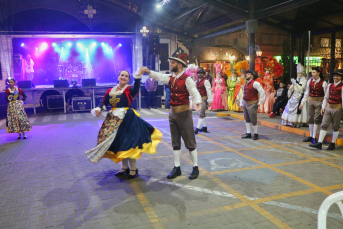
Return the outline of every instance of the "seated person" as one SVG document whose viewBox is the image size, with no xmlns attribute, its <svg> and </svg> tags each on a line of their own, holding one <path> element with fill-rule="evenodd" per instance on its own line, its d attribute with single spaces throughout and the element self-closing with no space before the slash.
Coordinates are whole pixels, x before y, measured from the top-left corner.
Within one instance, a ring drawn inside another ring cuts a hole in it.
<svg viewBox="0 0 343 229">
<path fill-rule="evenodd" d="M 280 82 L 279 87 L 276 93 L 275 94 L 275 102 L 273 105 L 273 110 L 270 114 L 269 116 L 272 118 L 276 116 L 280 115 L 280 108 L 284 108 L 287 103 L 287 94 L 288 90 L 285 87 L 285 86 L 284 82 Z M 286 100 L 286 104 L 285 102 Z"/>
</svg>

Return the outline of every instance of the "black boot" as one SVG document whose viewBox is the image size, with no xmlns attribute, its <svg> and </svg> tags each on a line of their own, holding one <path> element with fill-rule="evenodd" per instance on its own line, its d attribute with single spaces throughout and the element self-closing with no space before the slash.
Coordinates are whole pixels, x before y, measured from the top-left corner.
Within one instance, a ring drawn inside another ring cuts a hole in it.
<svg viewBox="0 0 343 229">
<path fill-rule="evenodd" d="M 197 127 L 194 132 L 194 134 L 198 134 L 199 130 Z"/>
<path fill-rule="evenodd" d="M 251 133 L 246 133 L 246 135 L 241 137 L 243 139 L 251 138 Z"/>
<path fill-rule="evenodd" d="M 194 166 L 193 169 L 192 173 L 190 174 L 189 179 L 194 180 L 192 179 L 196 179 L 199 175 L 199 171 L 198 166 Z"/>
<path fill-rule="evenodd" d="M 130 169 L 128 168 L 126 169 L 124 170 L 126 171 L 120 172 L 120 171 L 116 173 L 115 172 L 115 176 L 120 176 L 126 173 L 127 174 L 131 173 L 130 172 Z"/>
<path fill-rule="evenodd" d="M 138 176 L 138 169 L 134 170 L 130 170 L 132 171 L 136 171 L 135 175 L 132 175 L 128 174 L 128 179 L 132 179 Z"/>
<path fill-rule="evenodd" d="M 335 148 L 335 143 L 330 143 L 329 148 L 328 146 L 327 150 L 334 150 Z"/>
<path fill-rule="evenodd" d="M 211 133 L 207 131 L 207 127 L 203 127 L 199 130 L 202 132 L 209 133 Z"/>
<path fill-rule="evenodd" d="M 318 142 L 318 143 L 308 145 L 311 146 L 309 147 L 320 149 L 321 151 L 322 147 L 322 143 Z"/>
<path fill-rule="evenodd" d="M 177 177 L 177 176 L 181 176 L 181 170 L 180 166 L 176 167 L 174 166 L 173 170 L 172 171 L 167 177 L 169 179 L 173 179 Z"/>
<path fill-rule="evenodd" d="M 314 144 L 318 143 L 318 140 L 316 138 L 312 138 L 311 143 Z"/>
<path fill-rule="evenodd" d="M 258 134 L 254 134 L 253 140 L 258 140 Z"/>
<path fill-rule="evenodd" d="M 311 142 L 312 141 L 312 137 L 308 137 L 304 139 L 303 142 Z"/>
</svg>

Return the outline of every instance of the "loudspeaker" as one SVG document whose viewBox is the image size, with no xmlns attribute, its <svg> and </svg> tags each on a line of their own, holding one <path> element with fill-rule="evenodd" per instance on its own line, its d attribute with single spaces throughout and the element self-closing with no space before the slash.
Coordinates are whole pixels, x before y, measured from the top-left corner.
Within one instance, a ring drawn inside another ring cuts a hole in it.
<svg viewBox="0 0 343 229">
<path fill-rule="evenodd" d="M 18 85 L 19 88 L 32 88 L 32 81 L 18 81 L 17 85 Z"/>
<path fill-rule="evenodd" d="M 47 108 L 50 109 L 60 109 L 64 108 L 63 95 L 51 95 L 46 97 L 47 99 Z"/>
<path fill-rule="evenodd" d="M 92 110 L 92 98 L 90 97 L 73 97 L 72 100 L 72 110 L 75 111 L 88 111 Z"/>
<path fill-rule="evenodd" d="M 82 87 L 95 87 L 96 85 L 96 79 L 94 78 L 90 79 L 82 79 Z"/>
<path fill-rule="evenodd" d="M 158 54 L 159 50 L 159 46 L 160 44 L 159 39 L 159 35 L 151 35 L 149 39 L 149 53 L 150 55 L 154 55 Z"/>
<path fill-rule="evenodd" d="M 67 87 L 69 86 L 68 81 L 69 80 L 54 80 L 54 88 L 62 88 Z"/>
<path fill-rule="evenodd" d="M 245 21 L 246 27 L 246 32 L 249 33 L 256 33 L 258 31 L 258 27 L 257 20 L 255 19 L 253 20 L 249 20 Z"/>
</svg>

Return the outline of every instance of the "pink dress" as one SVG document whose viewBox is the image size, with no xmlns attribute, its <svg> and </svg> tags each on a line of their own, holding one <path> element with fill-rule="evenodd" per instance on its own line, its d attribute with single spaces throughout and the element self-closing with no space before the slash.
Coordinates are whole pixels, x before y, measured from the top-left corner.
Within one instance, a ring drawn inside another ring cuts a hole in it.
<svg viewBox="0 0 343 229">
<path fill-rule="evenodd" d="M 270 74 L 266 74 L 263 79 L 263 88 L 265 92 L 265 100 L 264 104 L 260 105 L 259 110 L 259 112 L 266 113 L 270 114 L 268 113 L 272 112 L 273 108 L 273 103 L 274 105 L 275 101 L 274 95 L 275 97 L 274 82 L 272 77 Z"/>
<path fill-rule="evenodd" d="M 213 83 L 213 85 L 212 89 L 214 93 L 212 105 L 211 106 L 211 110 L 215 110 L 224 109 L 224 107 L 222 101 L 222 94 L 223 90 L 227 90 L 226 89 L 224 85 L 224 80 L 221 78 L 216 78 Z"/>
</svg>

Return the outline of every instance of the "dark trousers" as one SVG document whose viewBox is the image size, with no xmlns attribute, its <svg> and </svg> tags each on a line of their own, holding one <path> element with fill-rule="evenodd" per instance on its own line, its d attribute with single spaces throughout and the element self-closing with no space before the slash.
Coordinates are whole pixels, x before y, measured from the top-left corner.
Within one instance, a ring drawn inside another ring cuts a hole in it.
<svg viewBox="0 0 343 229">
<path fill-rule="evenodd" d="M 147 105 L 148 109 L 149 107 L 153 107 L 153 108 L 155 107 L 155 103 L 156 91 L 150 91 L 148 92 L 147 101 Z"/>
<path fill-rule="evenodd" d="M 273 111 L 274 115 L 280 115 L 280 108 L 283 108 L 284 110 L 284 103 L 285 103 L 283 100 L 279 101 L 281 100 L 275 100 L 275 103 L 273 105 Z"/>
<path fill-rule="evenodd" d="M 165 92 L 166 90 L 165 104 L 165 109 L 170 109 L 169 98 L 170 100 L 170 93 L 171 95 L 170 89 L 166 89 Z"/>
</svg>

